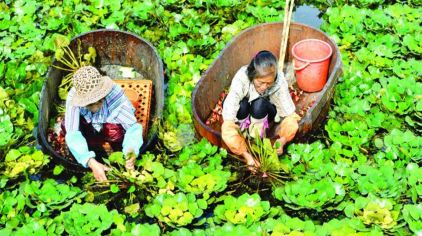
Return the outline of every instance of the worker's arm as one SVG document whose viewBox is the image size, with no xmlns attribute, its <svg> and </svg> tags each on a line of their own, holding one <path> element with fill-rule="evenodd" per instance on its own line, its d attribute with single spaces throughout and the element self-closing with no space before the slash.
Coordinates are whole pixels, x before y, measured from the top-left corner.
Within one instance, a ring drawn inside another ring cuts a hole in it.
<svg viewBox="0 0 422 236">
<path fill-rule="evenodd" d="M 133 170 L 136 158 L 139 154 L 140 149 L 143 143 L 143 129 L 142 125 L 138 123 L 134 114 L 135 110 L 129 100 L 125 96 L 124 102 L 120 106 L 116 119 L 122 126 L 126 131 L 123 140 L 122 146 L 122 150 L 126 158 L 126 163 L 125 165 L 127 170 Z"/>
<path fill-rule="evenodd" d="M 95 157 L 95 153 L 93 151 L 89 151 L 86 139 L 79 130 L 80 112 L 80 108 L 71 104 L 72 99 L 75 92 L 75 90 L 73 87 L 69 92 L 66 101 L 65 124 L 66 132 L 65 141 L 70 151 L 77 161 L 79 163 L 84 167 L 88 167 L 87 163 L 89 159 Z"/>
</svg>

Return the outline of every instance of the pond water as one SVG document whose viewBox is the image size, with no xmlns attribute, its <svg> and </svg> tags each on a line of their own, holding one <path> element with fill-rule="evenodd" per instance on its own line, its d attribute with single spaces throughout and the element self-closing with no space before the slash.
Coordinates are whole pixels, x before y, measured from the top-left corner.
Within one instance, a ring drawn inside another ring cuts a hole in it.
<svg viewBox="0 0 422 236">
<path fill-rule="evenodd" d="M 297 6 L 292 14 L 292 21 L 305 24 L 313 27 L 319 29 L 323 21 L 320 17 L 322 13 L 321 13 L 319 9 L 313 6 L 312 6 L 304 4 L 303 5 L 299 5 Z"/>
</svg>

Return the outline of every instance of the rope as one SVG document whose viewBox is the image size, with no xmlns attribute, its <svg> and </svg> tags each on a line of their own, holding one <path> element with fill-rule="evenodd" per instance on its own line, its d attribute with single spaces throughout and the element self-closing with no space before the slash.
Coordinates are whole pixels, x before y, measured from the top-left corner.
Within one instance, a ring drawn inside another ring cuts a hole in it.
<svg viewBox="0 0 422 236">
<path fill-rule="evenodd" d="M 294 0 L 286 0 L 284 15 L 283 25 L 281 41 L 280 46 L 279 63 L 278 67 L 279 71 L 283 72 L 284 66 L 284 62 L 289 34 L 289 30 L 291 19 L 291 17 L 294 5 Z"/>
</svg>

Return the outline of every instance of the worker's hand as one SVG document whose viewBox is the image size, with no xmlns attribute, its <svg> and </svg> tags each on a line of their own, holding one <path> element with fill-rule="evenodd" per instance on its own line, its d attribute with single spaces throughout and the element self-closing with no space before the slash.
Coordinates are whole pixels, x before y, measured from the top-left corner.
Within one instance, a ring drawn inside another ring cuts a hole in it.
<svg viewBox="0 0 422 236">
<path fill-rule="evenodd" d="M 105 171 L 108 171 L 109 169 L 110 168 L 100 163 L 93 158 L 90 158 L 88 162 L 88 165 L 91 169 L 94 175 L 95 179 L 99 182 L 106 181 L 107 179 L 106 174 L 105 176 Z"/>
<path fill-rule="evenodd" d="M 131 148 L 126 155 L 126 160 L 125 167 L 127 171 L 136 169 L 134 167 L 134 166 L 136 158 L 136 156 L 133 150 Z"/>
<path fill-rule="evenodd" d="M 260 163 L 256 160 L 253 157 L 250 153 L 246 152 L 245 152 L 243 153 L 242 154 L 242 155 L 245 159 L 247 166 L 248 164 L 248 168 L 251 172 L 255 172 L 257 168 L 261 167 L 260 166 Z"/>
<path fill-rule="evenodd" d="M 286 138 L 282 137 L 281 137 L 275 141 L 277 142 L 281 145 L 280 146 L 277 150 L 277 154 L 279 155 L 283 154 L 283 150 L 285 145 L 287 141 L 286 142 Z"/>
</svg>

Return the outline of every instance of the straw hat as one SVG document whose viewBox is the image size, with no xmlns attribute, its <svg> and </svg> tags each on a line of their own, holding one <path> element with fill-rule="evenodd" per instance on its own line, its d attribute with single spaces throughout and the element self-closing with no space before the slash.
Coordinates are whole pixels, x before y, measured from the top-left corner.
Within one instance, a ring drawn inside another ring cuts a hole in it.
<svg viewBox="0 0 422 236">
<path fill-rule="evenodd" d="M 73 86 L 76 91 L 71 102 L 75 106 L 85 106 L 94 103 L 103 98 L 112 90 L 113 82 L 108 76 L 102 76 L 96 68 L 91 66 L 84 66 L 79 69 L 74 73 L 73 78 Z"/>
</svg>

